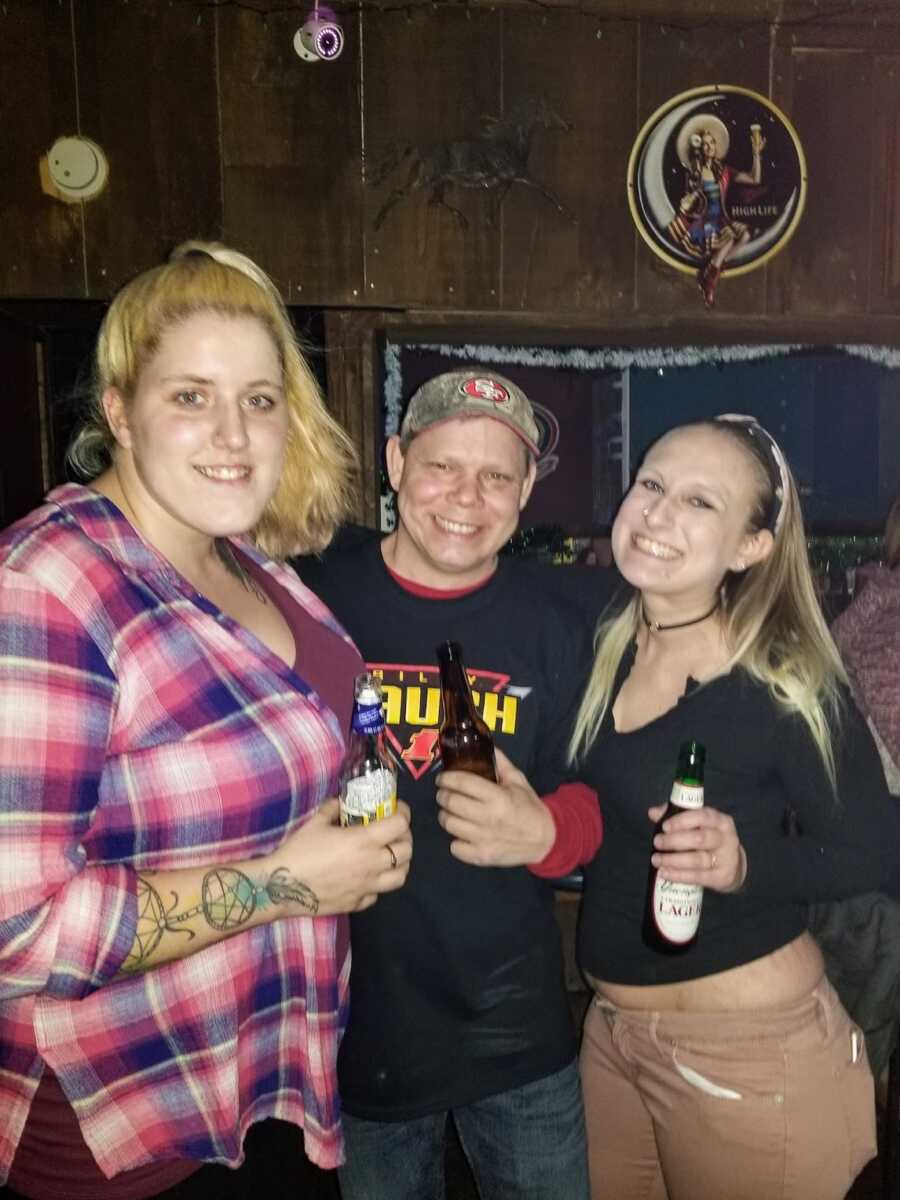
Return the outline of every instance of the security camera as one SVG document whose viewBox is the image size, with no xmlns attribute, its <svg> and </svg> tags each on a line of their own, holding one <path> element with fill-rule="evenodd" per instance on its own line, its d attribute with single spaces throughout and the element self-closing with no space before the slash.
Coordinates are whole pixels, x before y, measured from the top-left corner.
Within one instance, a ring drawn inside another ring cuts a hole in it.
<svg viewBox="0 0 900 1200">
<path fill-rule="evenodd" d="M 337 58 L 344 48 L 344 35 L 342 27 L 338 23 L 334 12 L 330 8 L 316 4 L 303 25 L 296 32 L 293 43 L 295 51 L 300 58 L 307 62 L 330 61 Z"/>
</svg>

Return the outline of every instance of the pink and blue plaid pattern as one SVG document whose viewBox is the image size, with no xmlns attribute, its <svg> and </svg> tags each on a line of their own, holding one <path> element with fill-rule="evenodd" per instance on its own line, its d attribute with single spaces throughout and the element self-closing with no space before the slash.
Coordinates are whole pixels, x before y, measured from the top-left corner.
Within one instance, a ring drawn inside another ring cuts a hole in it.
<svg viewBox="0 0 900 1200">
<path fill-rule="evenodd" d="M 304 1126 L 306 1153 L 323 1167 L 337 1166 L 342 1150 L 334 1068 L 346 1017 L 349 956 L 345 918 L 288 918 L 237 935 L 205 950 L 137 977 L 113 981 L 132 943 L 136 923 L 135 868 L 163 869 L 228 862 L 269 853 L 334 790 L 345 743 L 336 717 L 295 673 L 250 634 L 201 597 L 136 533 L 115 507 L 90 489 L 68 484 L 52 493 L 43 507 L 0 535 L 0 1181 L 5 1179 L 45 1061 L 56 1072 L 79 1117 L 84 1135 L 104 1173 L 110 1175 L 160 1158 L 185 1157 L 237 1164 L 246 1128 L 271 1115 Z M 289 572 L 244 546 L 312 617 L 344 637 L 325 607 Z"/>
</svg>

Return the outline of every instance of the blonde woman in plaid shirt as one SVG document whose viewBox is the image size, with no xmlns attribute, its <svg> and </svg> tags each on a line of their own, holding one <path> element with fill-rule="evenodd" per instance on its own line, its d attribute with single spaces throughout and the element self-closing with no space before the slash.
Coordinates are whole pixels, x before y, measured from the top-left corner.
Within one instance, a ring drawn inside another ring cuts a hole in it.
<svg viewBox="0 0 900 1200">
<path fill-rule="evenodd" d="M 328 611 L 278 560 L 302 547 L 322 548 L 346 510 L 352 451 L 325 408 L 273 283 L 249 259 L 224 247 L 193 243 L 125 287 L 113 301 L 98 339 L 94 407 L 69 456 L 90 484 L 66 484 L 0 537 L 0 1162 L 11 1195 L 109 1198 L 210 1193 L 203 1161 L 239 1165 L 248 1126 L 270 1115 L 303 1126 L 307 1154 L 326 1168 L 338 1165 L 342 1151 L 334 1066 L 346 1014 L 349 957 L 345 915 L 404 883 L 412 850 L 406 810 L 372 828 L 338 829 L 334 796 L 359 654 Z"/>
</svg>

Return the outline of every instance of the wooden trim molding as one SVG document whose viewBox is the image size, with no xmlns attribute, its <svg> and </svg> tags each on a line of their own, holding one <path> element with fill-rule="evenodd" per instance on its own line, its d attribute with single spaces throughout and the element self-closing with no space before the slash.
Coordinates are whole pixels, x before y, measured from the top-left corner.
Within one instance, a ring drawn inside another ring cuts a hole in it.
<svg viewBox="0 0 900 1200">
<path fill-rule="evenodd" d="M 378 418 L 380 410 L 380 364 L 378 345 L 389 314 L 375 311 L 346 309 L 325 311 L 326 372 L 329 409 L 349 434 L 356 448 L 360 463 L 355 520 L 370 528 L 379 528 L 381 451 Z"/>
</svg>

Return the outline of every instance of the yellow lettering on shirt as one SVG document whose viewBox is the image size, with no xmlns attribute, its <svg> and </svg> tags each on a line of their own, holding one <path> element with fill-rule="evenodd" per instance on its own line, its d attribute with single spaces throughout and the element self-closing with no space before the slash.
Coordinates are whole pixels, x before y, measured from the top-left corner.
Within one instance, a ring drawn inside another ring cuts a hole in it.
<svg viewBox="0 0 900 1200">
<path fill-rule="evenodd" d="M 484 694 L 481 714 L 489 729 L 493 732 L 497 727 L 499 721 L 501 732 L 508 734 L 514 734 L 516 729 L 518 701 L 517 697 L 509 695 L 503 696 L 492 691 Z"/>
<path fill-rule="evenodd" d="M 395 726 L 400 723 L 402 711 L 402 699 L 403 693 L 401 688 L 395 685 L 385 684 L 383 688 L 383 705 L 386 724 Z"/>
<path fill-rule="evenodd" d="M 438 724 L 440 713 L 440 693 L 439 689 L 431 687 L 425 689 L 425 711 L 422 713 L 422 688 L 417 686 L 407 688 L 405 711 L 405 719 L 408 724 L 434 726 Z"/>
</svg>

